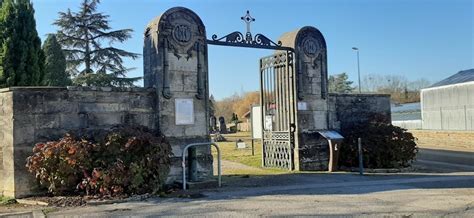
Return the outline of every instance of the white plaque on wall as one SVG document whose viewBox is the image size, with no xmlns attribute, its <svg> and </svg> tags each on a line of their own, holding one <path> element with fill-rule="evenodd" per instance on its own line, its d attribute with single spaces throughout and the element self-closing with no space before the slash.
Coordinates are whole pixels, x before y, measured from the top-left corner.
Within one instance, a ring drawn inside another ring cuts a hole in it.
<svg viewBox="0 0 474 218">
<path fill-rule="evenodd" d="M 297 104 L 298 111 L 299 110 L 308 110 L 307 106 L 307 102 L 305 102 L 299 101 Z"/>
<path fill-rule="evenodd" d="M 194 124 L 194 116 L 193 99 L 175 99 L 175 119 L 176 125 L 189 125 Z"/>
</svg>

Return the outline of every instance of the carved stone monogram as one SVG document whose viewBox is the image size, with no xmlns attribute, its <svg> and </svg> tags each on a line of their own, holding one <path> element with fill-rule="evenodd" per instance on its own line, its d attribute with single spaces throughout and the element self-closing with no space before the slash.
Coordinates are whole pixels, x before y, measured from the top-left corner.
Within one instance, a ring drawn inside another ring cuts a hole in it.
<svg viewBox="0 0 474 218">
<path fill-rule="evenodd" d="M 170 40 L 170 47 L 176 57 L 180 58 L 184 56 L 188 60 L 192 55 L 192 50 L 195 50 L 195 44 L 197 40 L 196 33 L 198 31 L 196 27 L 193 27 L 194 23 L 193 23 L 188 20 L 181 20 L 171 23 L 171 29 L 170 38 L 173 40 Z"/>
<path fill-rule="evenodd" d="M 188 25 L 180 24 L 179 24 L 174 27 L 172 35 L 177 42 L 180 43 L 186 44 L 190 42 L 192 37 L 192 33 L 191 29 Z"/>
<path fill-rule="evenodd" d="M 205 40 L 205 32 L 204 27 L 199 19 L 195 17 L 195 15 L 186 11 L 177 11 L 174 13 L 168 14 L 167 18 L 162 22 L 163 26 L 159 29 L 163 30 L 163 35 L 167 35 L 169 38 L 169 47 L 176 57 L 179 59 L 183 57 L 189 60 L 193 55 L 192 51 L 196 49 L 196 42 Z"/>
<path fill-rule="evenodd" d="M 303 51 L 307 56 L 311 57 L 315 57 L 317 52 L 319 49 L 319 45 L 315 39 L 311 37 L 306 37 L 303 41 L 302 43 Z"/>
</svg>

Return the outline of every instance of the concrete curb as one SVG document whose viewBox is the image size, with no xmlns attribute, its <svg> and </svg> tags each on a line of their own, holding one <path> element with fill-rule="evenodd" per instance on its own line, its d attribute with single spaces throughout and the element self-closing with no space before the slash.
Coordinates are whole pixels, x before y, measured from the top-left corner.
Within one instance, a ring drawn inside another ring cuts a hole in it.
<svg viewBox="0 0 474 218">
<path fill-rule="evenodd" d="M 108 204 L 122 203 L 126 202 L 135 201 L 139 201 L 147 199 L 151 197 L 151 195 L 149 194 L 143 194 L 145 195 L 140 195 L 127 198 L 123 199 L 104 200 L 92 200 L 86 201 L 86 205 L 91 206 L 103 205 Z"/>
<path fill-rule="evenodd" d="M 410 172 L 415 171 L 415 168 L 411 166 L 412 167 L 400 168 L 364 168 L 364 172 L 367 173 L 393 173 Z M 354 168 L 354 167 L 352 168 L 341 168 L 340 171 L 353 172 L 359 172 L 359 168 Z"/>
<path fill-rule="evenodd" d="M 35 200 L 20 199 L 16 199 L 17 203 L 21 204 L 30 205 L 34 205 L 47 206 L 50 205 L 46 202 Z"/>
<path fill-rule="evenodd" d="M 28 217 L 39 218 L 44 218 L 46 217 L 44 213 L 40 210 L 36 210 L 38 211 L 20 212 L 16 212 L 10 213 L 0 214 L 0 218 L 13 218 L 20 217 L 24 218 Z"/>
</svg>

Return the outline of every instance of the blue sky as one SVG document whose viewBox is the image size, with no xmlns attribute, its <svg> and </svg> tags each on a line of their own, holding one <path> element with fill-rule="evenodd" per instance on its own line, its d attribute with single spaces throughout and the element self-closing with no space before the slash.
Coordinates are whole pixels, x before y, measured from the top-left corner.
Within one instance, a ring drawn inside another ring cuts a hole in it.
<svg viewBox="0 0 474 218">
<path fill-rule="evenodd" d="M 355 46 L 360 48 L 361 75 L 372 74 L 384 74 L 402 75 L 411 80 L 423 78 L 436 82 L 461 70 L 474 68 L 474 7 L 473 0 L 295 0 L 291 1 L 263 0 L 258 1 L 198 0 L 176 1 L 168 0 L 102 0 L 99 10 L 111 16 L 111 24 L 113 28 L 130 28 L 134 29 L 133 38 L 119 47 L 142 54 L 144 28 L 148 22 L 168 9 L 175 6 L 183 6 L 189 8 L 198 14 L 206 26 L 208 38 L 215 34 L 222 36 L 235 30 L 245 32 L 245 25 L 240 19 L 248 9 L 256 20 L 251 26 L 253 34 L 262 33 L 275 41 L 284 33 L 308 25 L 314 26 L 320 30 L 326 38 L 328 49 L 328 66 L 330 75 L 347 71 L 351 80 L 357 81 L 356 54 L 350 49 Z M 258 90 L 258 59 L 272 51 L 254 49 L 216 46 L 209 45 L 209 56 L 210 91 L 218 100 L 237 92 Z M 36 11 L 37 30 L 42 38 L 48 33 L 53 33 L 57 28 L 51 24 L 57 17 L 57 13 L 68 9 L 77 10 L 80 0 L 33 0 Z M 127 66 L 136 68 L 129 76 L 141 76 L 143 72 L 142 59 L 134 60 L 126 60 Z"/>
</svg>

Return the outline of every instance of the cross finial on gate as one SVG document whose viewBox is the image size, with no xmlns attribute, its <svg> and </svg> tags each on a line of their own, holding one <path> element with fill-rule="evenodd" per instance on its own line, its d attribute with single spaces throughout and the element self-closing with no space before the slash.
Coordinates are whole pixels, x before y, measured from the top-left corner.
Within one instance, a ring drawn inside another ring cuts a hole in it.
<svg viewBox="0 0 474 218">
<path fill-rule="evenodd" d="M 245 16 L 241 17 L 241 20 L 245 20 L 244 21 L 246 24 L 247 30 L 246 37 L 248 41 L 249 35 L 250 37 L 250 41 L 251 39 L 250 26 L 251 22 L 254 22 L 255 21 L 255 17 L 254 19 L 250 14 L 248 9 L 247 12 Z"/>
</svg>

